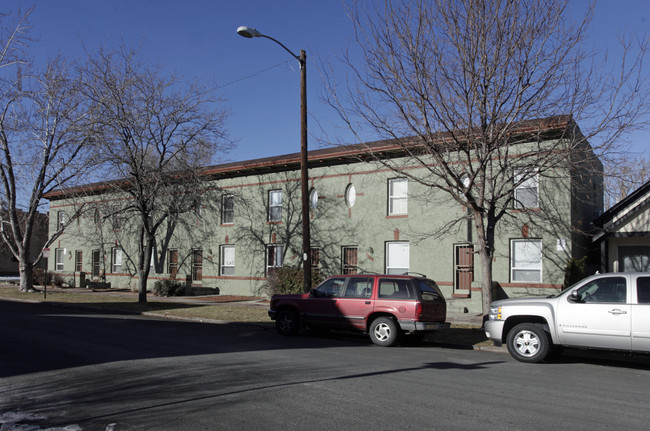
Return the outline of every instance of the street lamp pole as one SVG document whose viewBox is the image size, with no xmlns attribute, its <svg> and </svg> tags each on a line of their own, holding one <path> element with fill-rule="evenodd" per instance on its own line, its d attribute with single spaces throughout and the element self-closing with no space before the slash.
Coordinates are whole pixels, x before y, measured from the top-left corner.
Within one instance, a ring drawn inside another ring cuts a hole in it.
<svg viewBox="0 0 650 431">
<path fill-rule="evenodd" d="M 306 54 L 305 50 L 300 50 L 300 55 L 296 55 L 283 44 L 277 40 L 261 33 L 257 30 L 253 28 L 245 26 L 240 26 L 237 30 L 238 34 L 246 38 L 263 37 L 272 40 L 283 48 L 299 61 L 301 73 L 300 86 L 300 110 L 301 132 L 300 164 L 301 176 L 301 189 L 302 229 L 303 235 L 302 239 L 303 263 L 303 284 L 305 291 L 311 290 L 311 257 L 310 234 L 309 193 L 308 166 L 308 144 L 307 111 L 306 76 Z"/>
</svg>

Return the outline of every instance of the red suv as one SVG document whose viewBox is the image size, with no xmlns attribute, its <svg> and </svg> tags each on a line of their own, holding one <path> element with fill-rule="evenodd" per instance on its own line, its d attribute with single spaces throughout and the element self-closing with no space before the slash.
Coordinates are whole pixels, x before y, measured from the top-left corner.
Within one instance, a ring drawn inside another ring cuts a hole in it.
<svg viewBox="0 0 650 431">
<path fill-rule="evenodd" d="M 413 334 L 415 338 L 423 335 L 427 331 L 450 328 L 446 321 L 446 302 L 437 284 L 424 276 L 396 275 L 357 274 L 331 276 L 307 294 L 274 295 L 271 299 L 269 315 L 276 323 L 276 330 L 283 335 L 294 335 L 303 327 L 310 329 L 354 329 L 369 333 L 372 342 L 380 346 L 391 346 L 397 343 L 404 334 Z"/>
</svg>

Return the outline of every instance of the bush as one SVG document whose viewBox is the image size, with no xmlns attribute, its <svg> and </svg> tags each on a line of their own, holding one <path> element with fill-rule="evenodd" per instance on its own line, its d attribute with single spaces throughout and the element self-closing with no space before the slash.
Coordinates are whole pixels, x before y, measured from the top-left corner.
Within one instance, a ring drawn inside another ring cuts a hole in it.
<svg viewBox="0 0 650 431">
<path fill-rule="evenodd" d="M 185 293 L 185 283 L 177 280 L 159 280 L 154 283 L 153 290 L 153 294 L 156 296 L 163 296 L 167 297 L 178 296 L 183 296 Z"/>
<path fill-rule="evenodd" d="M 45 272 L 43 268 L 35 268 L 33 272 L 33 275 L 32 280 L 34 285 L 38 285 L 42 286 L 46 284 L 50 284 L 52 280 L 52 272 L 50 271 L 47 272 L 47 280 L 45 280 Z"/>
<path fill-rule="evenodd" d="M 304 279 L 303 269 L 299 267 L 283 266 L 285 267 L 276 268 L 269 273 L 266 283 L 261 290 L 265 294 L 269 296 L 276 294 L 285 294 L 304 293 L 303 277 Z M 312 272 L 312 286 L 315 287 L 322 279 L 319 273 Z"/>
<path fill-rule="evenodd" d="M 65 283 L 65 282 L 62 276 L 58 274 L 54 274 L 51 278 L 51 284 L 57 287 L 62 287 Z"/>
</svg>

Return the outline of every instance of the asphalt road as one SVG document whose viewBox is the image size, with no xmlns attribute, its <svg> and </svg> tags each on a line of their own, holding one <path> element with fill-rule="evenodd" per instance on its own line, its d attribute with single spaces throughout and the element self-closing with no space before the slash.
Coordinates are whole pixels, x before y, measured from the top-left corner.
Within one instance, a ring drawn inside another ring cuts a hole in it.
<svg viewBox="0 0 650 431">
<path fill-rule="evenodd" d="M 618 355 L 568 355 L 548 364 L 521 364 L 502 353 L 457 349 L 431 344 L 415 347 L 378 348 L 364 336 L 338 334 L 322 337 L 280 337 L 272 329 L 253 325 L 193 323 L 56 308 L 47 305 L 0 302 L 0 431 L 17 429 L 42 430 L 241 430 L 245 429 L 334 430 L 449 430 L 646 429 L 650 418 L 650 361 L 646 358 L 629 358 Z"/>
</svg>

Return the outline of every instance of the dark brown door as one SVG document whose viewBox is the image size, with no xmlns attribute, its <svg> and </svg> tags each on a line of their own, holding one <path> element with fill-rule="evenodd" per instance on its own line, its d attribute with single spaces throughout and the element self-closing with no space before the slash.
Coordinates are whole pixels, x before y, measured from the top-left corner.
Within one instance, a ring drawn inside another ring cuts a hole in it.
<svg viewBox="0 0 650 431">
<path fill-rule="evenodd" d="M 456 244 L 455 246 L 455 290 L 469 292 L 470 290 L 473 279 L 474 267 L 474 262 L 473 245 L 467 244 Z"/>
</svg>

